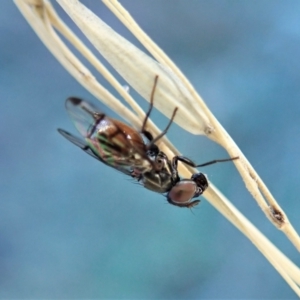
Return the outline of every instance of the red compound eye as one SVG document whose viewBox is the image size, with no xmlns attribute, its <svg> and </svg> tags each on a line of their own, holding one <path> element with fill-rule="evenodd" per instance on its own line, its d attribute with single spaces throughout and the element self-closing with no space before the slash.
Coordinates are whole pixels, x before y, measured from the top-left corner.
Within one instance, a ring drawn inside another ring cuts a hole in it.
<svg viewBox="0 0 300 300">
<path fill-rule="evenodd" d="M 197 187 L 195 182 L 190 180 L 181 180 L 173 187 L 172 188 L 168 194 L 168 196 L 173 202 L 180 203 L 185 203 L 190 201 L 194 196 L 197 190 Z"/>
</svg>

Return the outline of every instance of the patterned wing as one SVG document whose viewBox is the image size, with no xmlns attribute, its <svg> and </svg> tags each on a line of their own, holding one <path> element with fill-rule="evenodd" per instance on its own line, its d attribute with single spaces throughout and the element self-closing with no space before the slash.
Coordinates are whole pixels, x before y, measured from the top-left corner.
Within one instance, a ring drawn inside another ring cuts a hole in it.
<svg viewBox="0 0 300 300">
<path fill-rule="evenodd" d="M 153 164 L 146 152 L 146 147 L 141 134 L 131 127 L 120 121 L 110 118 L 90 103 L 79 98 L 72 97 L 66 100 L 66 108 L 75 126 L 85 140 L 84 146 L 89 148 L 89 154 L 93 153 L 97 158 L 106 164 L 127 174 L 133 170 L 137 173 L 141 173 L 152 168 Z M 78 146 L 75 141 L 70 141 Z M 66 137 L 70 140 L 67 135 L 62 134 Z"/>
<path fill-rule="evenodd" d="M 112 167 L 125 174 L 131 176 L 131 172 L 130 168 L 127 167 L 129 166 L 120 166 L 116 167 L 109 163 L 105 160 L 103 159 L 95 153 L 94 152 L 88 144 L 82 139 L 77 137 L 62 129 L 58 129 L 58 132 L 64 137 L 72 143 L 80 148 L 85 152 L 94 158 L 111 167 Z"/>
</svg>

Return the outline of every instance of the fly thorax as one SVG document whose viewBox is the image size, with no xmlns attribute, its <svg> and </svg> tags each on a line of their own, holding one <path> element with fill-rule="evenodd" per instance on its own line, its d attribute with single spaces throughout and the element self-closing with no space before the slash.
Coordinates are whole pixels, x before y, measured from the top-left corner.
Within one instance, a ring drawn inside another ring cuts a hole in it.
<svg viewBox="0 0 300 300">
<path fill-rule="evenodd" d="M 159 152 L 155 158 L 154 162 L 155 166 L 155 170 L 160 172 L 161 171 L 162 171 L 166 173 L 171 173 L 171 167 L 170 162 L 167 157 L 163 152 Z"/>
</svg>

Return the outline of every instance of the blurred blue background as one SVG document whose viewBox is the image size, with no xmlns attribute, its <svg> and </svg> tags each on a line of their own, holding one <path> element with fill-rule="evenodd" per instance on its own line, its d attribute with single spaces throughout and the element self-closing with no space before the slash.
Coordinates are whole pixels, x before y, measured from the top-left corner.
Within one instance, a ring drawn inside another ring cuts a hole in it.
<svg viewBox="0 0 300 300">
<path fill-rule="evenodd" d="M 94 100 L 60 65 L 43 45 L 11 1 L 3 1 L 0 12 L 0 99 L 0 298 L 48 298 L 185 299 L 296 299 L 295 295 L 275 270 L 251 243 L 202 198 L 201 204 L 193 212 L 168 205 L 163 197 L 134 184 L 131 179 L 97 162 L 62 138 L 55 130 L 59 127 L 76 132 L 64 109 L 64 99 L 72 95 Z M 299 207 L 300 182 L 299 161 L 300 139 L 300 4 L 299 0 L 281 1 L 256 1 L 220 0 L 200 1 L 125 0 L 121 1 L 141 26 L 180 67 L 249 159 L 285 211 L 298 232 L 300 228 Z M 233 165 L 227 162 L 202 169 L 223 193 L 282 250 L 300 266 L 299 255 L 284 235 L 273 227 L 247 192 Z M 173 125 L 168 135 L 182 153 L 200 163 L 217 158 L 227 157 L 227 153 L 218 146 L 202 137 L 194 136 Z M 100 1 L 83 1 L 116 30 L 134 42 L 134 39 Z M 168 121 L 156 111 L 152 117 L 162 128 Z M 143 107 L 147 107 L 146 102 L 137 97 Z M 111 114 L 103 105 L 99 103 L 100 108 Z M 68 18 L 59 10 L 69 24 Z"/>
</svg>

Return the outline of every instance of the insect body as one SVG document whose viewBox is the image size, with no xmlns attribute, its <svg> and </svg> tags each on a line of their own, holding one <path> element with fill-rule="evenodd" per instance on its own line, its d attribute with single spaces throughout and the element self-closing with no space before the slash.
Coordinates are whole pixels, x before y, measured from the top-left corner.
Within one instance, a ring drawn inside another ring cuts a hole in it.
<svg viewBox="0 0 300 300">
<path fill-rule="evenodd" d="M 96 159 L 109 166 L 114 168 L 135 179 L 148 189 L 159 193 L 166 194 L 168 203 L 181 207 L 186 207 L 191 208 L 198 204 L 201 200 L 191 200 L 202 194 L 208 186 L 208 182 L 206 176 L 200 172 L 192 175 L 191 179 L 181 179 L 178 174 L 177 166 L 179 161 L 193 167 L 199 167 L 209 165 L 218 162 L 228 161 L 233 159 L 228 159 L 212 161 L 201 165 L 197 165 L 187 158 L 182 156 L 174 156 L 170 161 L 165 153 L 160 150 L 155 143 L 167 132 L 176 114 L 177 108 L 175 108 L 172 116 L 166 128 L 161 134 L 154 138 L 151 133 L 145 130 L 147 121 L 153 106 L 154 93 L 158 77 L 156 77 L 150 100 L 150 107 L 147 113 L 140 132 L 122 122 L 109 117 L 89 103 L 79 98 L 72 97 L 66 100 L 66 108 L 77 129 L 84 139 L 76 137 L 64 130 L 58 129 L 59 133 L 61 134 L 71 142 Z M 145 144 L 142 134 L 148 142 Z"/>
<path fill-rule="evenodd" d="M 91 104 L 78 98 L 71 97 L 66 100 L 66 108 L 77 129 L 85 140 L 80 139 L 61 129 L 57 130 L 66 138 L 81 148 L 86 152 L 98 160 L 128 175 L 139 174 L 151 169 L 153 164 L 147 155 L 146 150 L 146 146 L 140 133 L 124 123 L 108 117 Z"/>
</svg>

